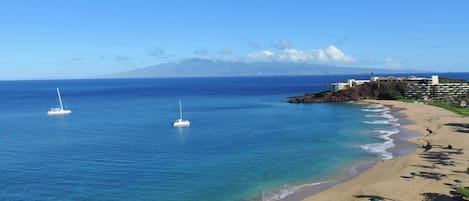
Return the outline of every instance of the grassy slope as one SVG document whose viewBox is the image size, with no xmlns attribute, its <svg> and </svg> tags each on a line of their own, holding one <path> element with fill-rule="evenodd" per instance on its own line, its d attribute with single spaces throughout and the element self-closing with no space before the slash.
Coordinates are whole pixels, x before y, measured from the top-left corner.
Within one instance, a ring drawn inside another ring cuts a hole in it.
<svg viewBox="0 0 469 201">
<path fill-rule="evenodd" d="M 435 106 L 443 108 L 453 112 L 457 114 L 464 115 L 469 115 L 469 109 L 467 108 L 463 108 L 453 104 L 441 102 L 429 102 L 429 104 Z"/>
<path fill-rule="evenodd" d="M 460 115 L 469 116 L 469 108 L 463 108 L 453 104 L 441 102 L 431 101 L 425 101 L 418 99 L 400 99 L 400 101 L 413 103 L 414 102 L 419 102 L 443 108 L 453 112 Z"/>
</svg>

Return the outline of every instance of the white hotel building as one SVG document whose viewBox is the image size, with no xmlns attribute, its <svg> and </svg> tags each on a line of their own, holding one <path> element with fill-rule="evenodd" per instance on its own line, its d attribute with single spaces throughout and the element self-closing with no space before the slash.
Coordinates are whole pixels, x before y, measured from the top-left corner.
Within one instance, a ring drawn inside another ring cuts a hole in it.
<svg viewBox="0 0 469 201">
<path fill-rule="evenodd" d="M 334 92 L 349 88 L 366 83 L 371 82 L 400 82 L 404 81 L 409 83 L 405 91 L 404 96 L 408 98 L 428 98 L 436 100 L 452 100 L 453 97 L 460 97 L 469 96 L 469 83 L 439 83 L 439 75 L 434 75 L 429 78 L 411 76 L 405 77 L 396 77 L 392 76 L 384 77 L 371 77 L 370 80 L 360 80 L 350 79 L 345 82 L 331 83 L 331 91 Z"/>
</svg>

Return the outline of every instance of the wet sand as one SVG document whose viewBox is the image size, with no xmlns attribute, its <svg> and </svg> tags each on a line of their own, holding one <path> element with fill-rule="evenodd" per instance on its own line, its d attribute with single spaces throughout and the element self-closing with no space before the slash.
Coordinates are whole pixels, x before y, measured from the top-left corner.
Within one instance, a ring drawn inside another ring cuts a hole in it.
<svg viewBox="0 0 469 201">
<path fill-rule="evenodd" d="M 463 117 L 450 112 L 444 109 L 421 104 L 407 103 L 396 101 L 370 101 L 368 102 L 383 104 L 392 107 L 394 111 L 408 117 L 408 122 L 401 122 L 401 127 L 406 134 L 395 135 L 395 147 L 389 150 L 394 154 L 402 157 L 396 157 L 390 160 L 378 161 L 365 171 L 345 181 L 338 181 L 331 187 L 319 192 L 312 192 L 306 198 L 295 197 L 299 200 L 315 201 L 320 200 L 342 200 L 346 201 L 353 200 L 369 200 L 373 197 L 377 197 L 383 200 L 452 200 L 454 188 L 460 186 L 454 180 L 458 179 L 463 181 L 463 185 L 469 183 L 469 175 L 467 171 L 469 164 L 469 117 Z M 426 151 L 420 147 L 428 143 L 432 144 L 432 148 Z M 415 173 L 419 175 L 414 177 L 410 174 Z M 447 149 L 448 145 L 452 145 L 452 149 Z M 293 196 L 288 200 L 295 200 Z"/>
<path fill-rule="evenodd" d="M 341 183 L 352 179 L 372 167 L 375 163 L 383 161 L 379 159 L 368 161 L 362 161 L 352 165 L 343 170 L 341 173 L 330 179 L 325 181 L 314 183 L 311 185 L 307 184 L 298 189 L 294 193 L 287 196 L 279 201 L 292 201 L 301 200 L 305 198 L 318 193 L 334 186 Z M 398 128 L 400 133 L 390 136 L 394 141 L 395 147 L 388 150 L 386 150 L 392 153 L 393 157 L 399 157 L 407 155 L 419 148 L 419 145 L 411 142 L 408 140 L 413 137 L 420 136 L 420 133 L 399 127 Z M 401 112 L 403 108 L 391 108 L 391 115 L 394 117 L 399 119 L 398 123 L 402 126 L 405 125 L 414 124 L 415 122 L 407 118 L 406 114 Z"/>
</svg>

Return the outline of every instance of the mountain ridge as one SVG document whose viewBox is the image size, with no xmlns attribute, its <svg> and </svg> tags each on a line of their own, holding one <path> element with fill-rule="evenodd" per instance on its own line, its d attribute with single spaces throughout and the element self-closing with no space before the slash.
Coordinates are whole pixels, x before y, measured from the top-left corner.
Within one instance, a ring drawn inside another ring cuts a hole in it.
<svg viewBox="0 0 469 201">
<path fill-rule="evenodd" d="M 240 76 L 261 76 L 316 75 L 351 74 L 367 74 L 374 73 L 387 74 L 410 73 L 424 73 L 420 71 L 404 69 L 400 70 L 392 69 L 349 67 L 317 64 L 301 63 L 279 62 L 257 62 L 253 63 L 239 62 L 234 62 L 196 58 L 179 61 L 181 62 L 164 63 L 134 70 L 113 74 L 106 77 L 113 78 L 136 78 L 171 77 L 217 77 Z"/>
</svg>

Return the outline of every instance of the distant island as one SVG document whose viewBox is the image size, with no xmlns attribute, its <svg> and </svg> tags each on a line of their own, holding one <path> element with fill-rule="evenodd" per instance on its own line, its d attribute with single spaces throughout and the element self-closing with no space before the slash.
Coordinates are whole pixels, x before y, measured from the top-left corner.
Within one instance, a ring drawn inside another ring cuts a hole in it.
<svg viewBox="0 0 469 201">
<path fill-rule="evenodd" d="M 244 62 L 212 60 L 196 58 L 179 61 L 181 62 L 165 63 L 156 65 L 130 71 L 123 72 L 106 76 L 109 78 L 143 78 L 166 77 L 206 77 L 239 76 L 269 76 L 292 75 L 315 75 L 364 74 L 369 74 L 372 72 L 382 74 L 419 73 L 423 73 L 413 70 L 404 70 L 373 68 L 350 67 L 327 65 L 305 63 L 273 62 L 260 62 L 248 63 Z"/>
</svg>

